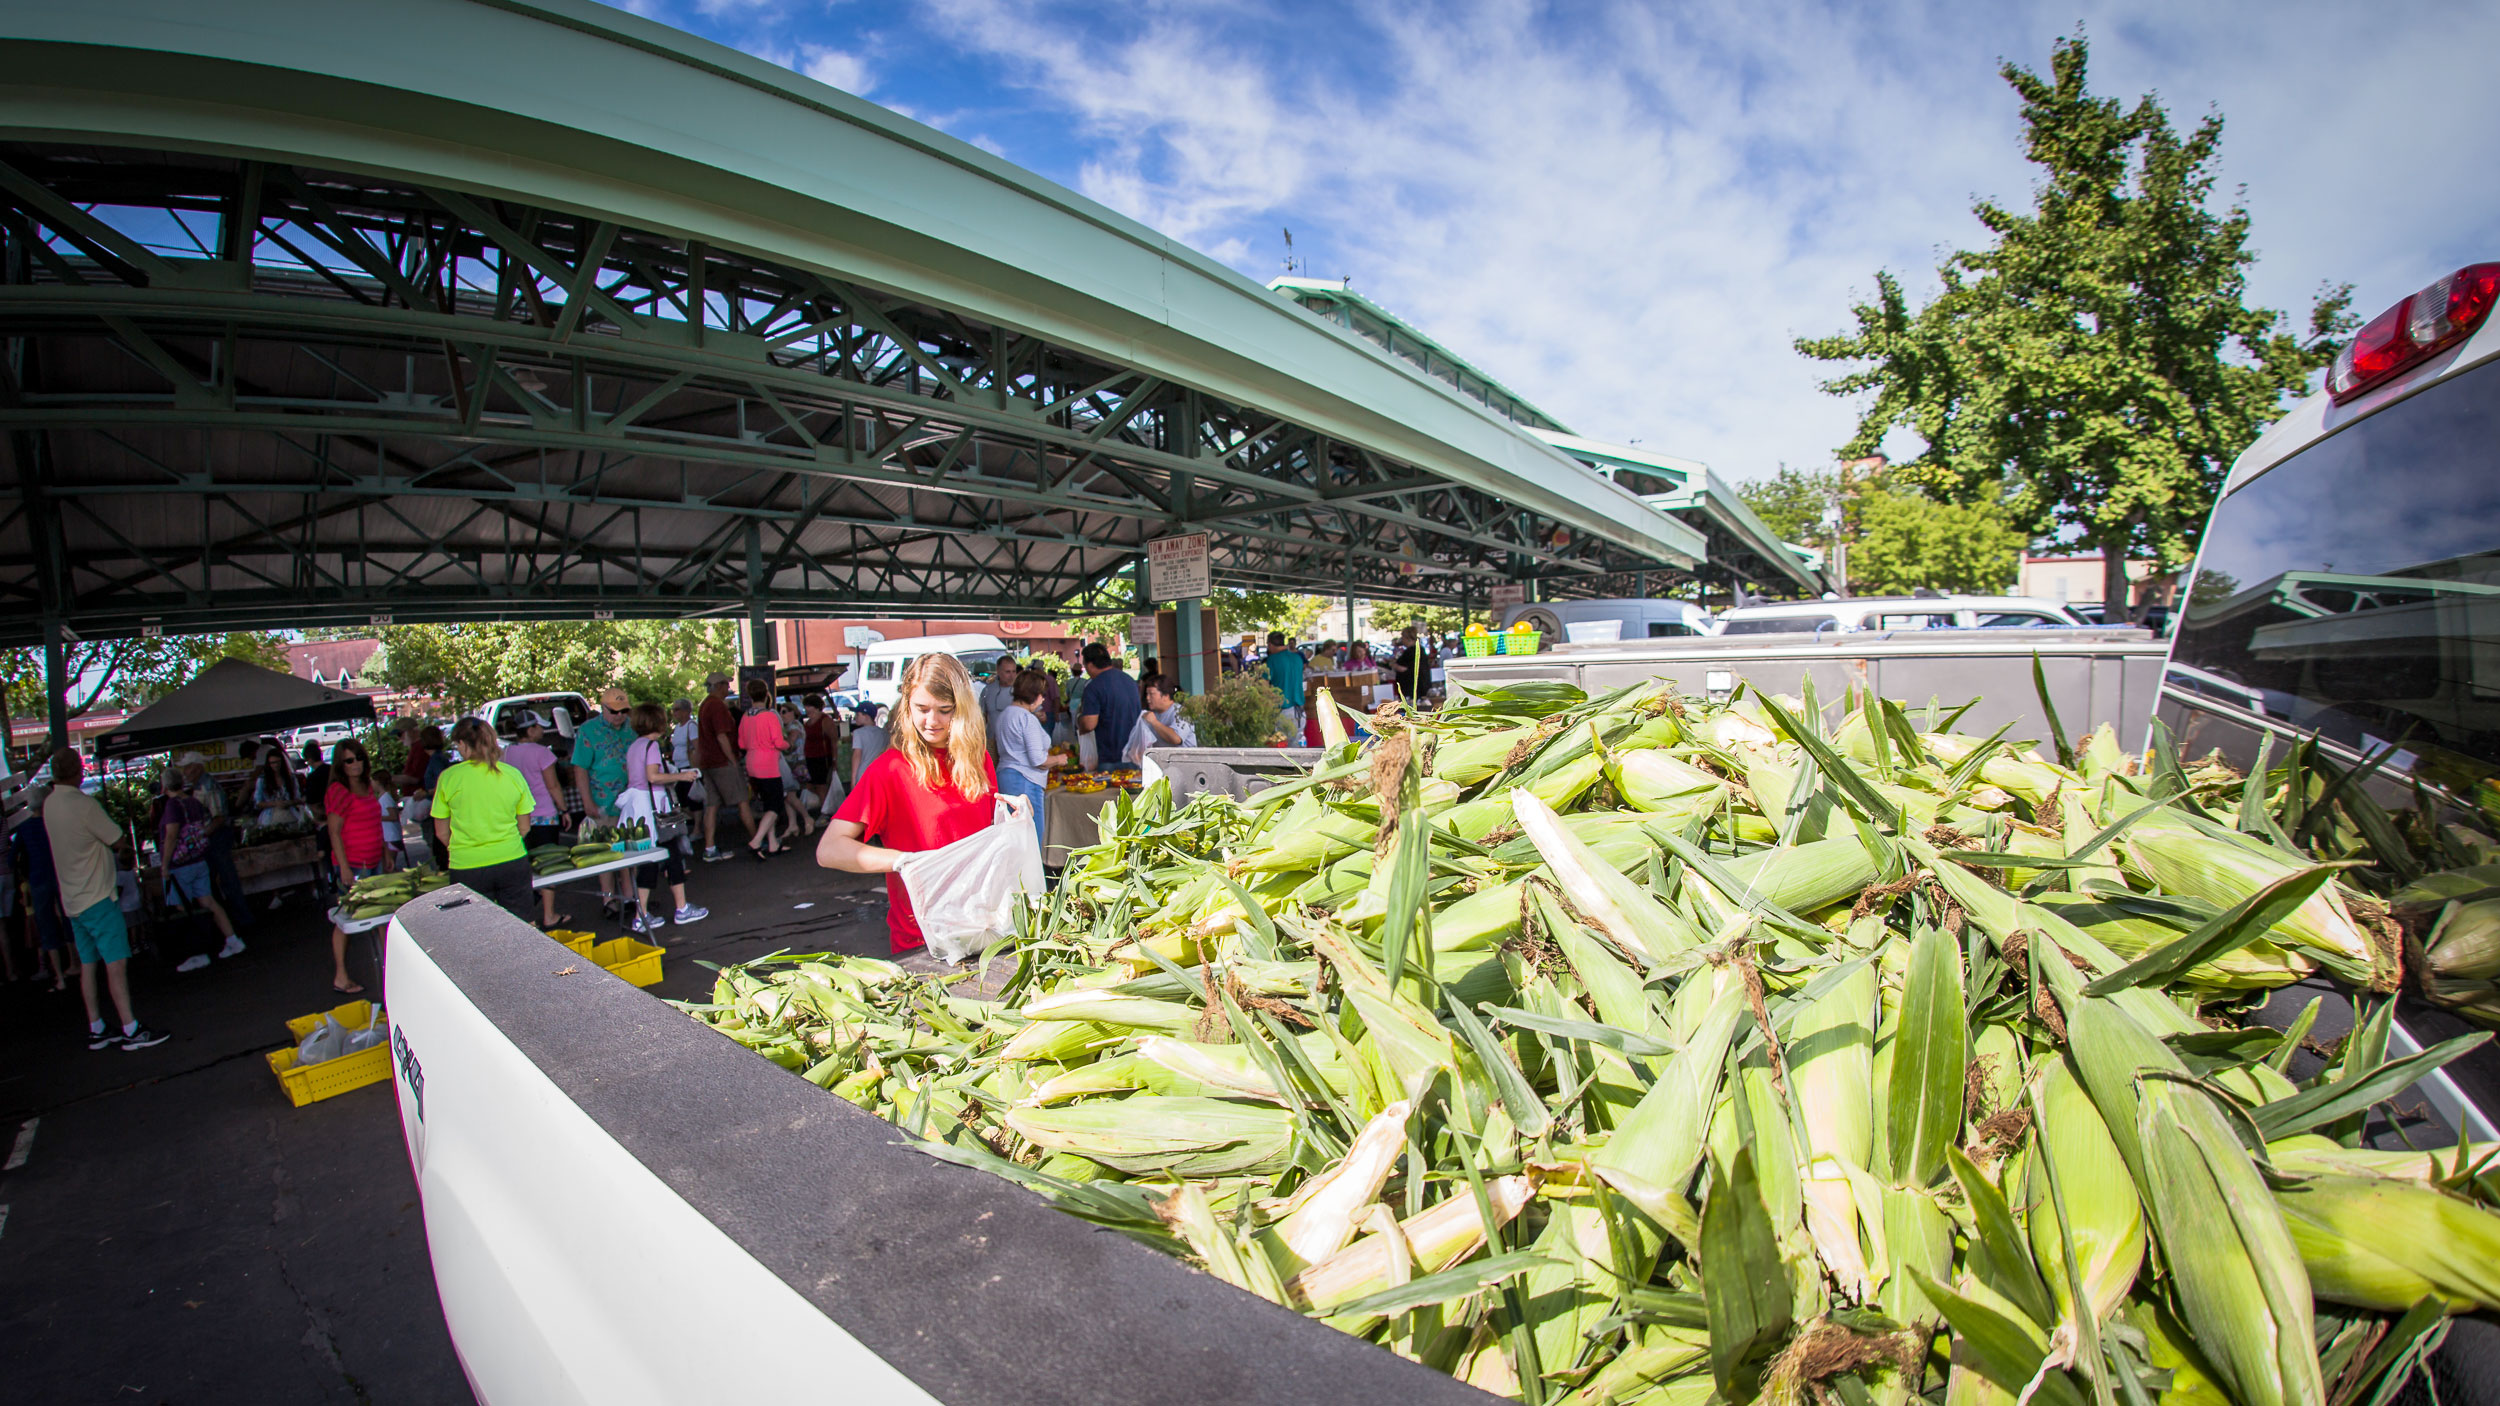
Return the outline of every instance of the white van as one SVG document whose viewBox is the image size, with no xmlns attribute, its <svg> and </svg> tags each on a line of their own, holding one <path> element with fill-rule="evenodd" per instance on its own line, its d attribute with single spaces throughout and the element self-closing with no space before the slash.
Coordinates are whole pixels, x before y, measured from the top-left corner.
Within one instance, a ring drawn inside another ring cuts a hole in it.
<svg viewBox="0 0 2500 1406">
<path fill-rule="evenodd" d="M 1721 614 L 1717 628 L 1721 636 L 1797 633 L 1824 633 L 1956 628 L 2060 627 L 2086 624 L 2062 603 L 2037 598 L 1932 593 L 1922 595 L 1828 599 L 1735 607 Z"/>
<path fill-rule="evenodd" d="M 868 646 L 862 653 L 854 681 L 847 673 L 842 682 L 859 690 L 863 700 L 889 710 L 897 704 L 900 674 L 910 661 L 928 652 L 953 654 L 976 679 L 986 679 L 1002 655 L 1023 653 L 990 634 L 962 633 L 892 639 Z"/>
<path fill-rule="evenodd" d="M 1547 647 L 1568 642 L 1626 642 L 1634 640 L 1707 636 L 1716 632 L 1711 612 L 1695 603 L 1670 599 L 1612 598 L 1535 603 L 1510 607 L 1499 623 L 1504 630 L 1523 620 L 1541 634 Z"/>
</svg>

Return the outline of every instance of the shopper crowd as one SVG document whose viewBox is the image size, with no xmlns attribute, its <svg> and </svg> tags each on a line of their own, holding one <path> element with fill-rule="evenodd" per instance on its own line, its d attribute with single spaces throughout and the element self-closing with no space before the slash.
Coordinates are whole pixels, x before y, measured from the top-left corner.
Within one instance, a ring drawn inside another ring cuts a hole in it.
<svg viewBox="0 0 2500 1406">
<path fill-rule="evenodd" d="M 862 701 L 838 710 L 820 693 L 779 700 L 766 682 L 713 672 L 700 699 L 635 700 L 621 687 L 600 691 L 595 712 L 564 729 L 543 710 L 461 718 L 449 728 L 407 717 L 392 723 L 403 760 L 386 771 L 361 737 L 289 749 L 266 737 L 223 777 L 201 751 L 179 752 L 152 777 L 146 819 L 124 830 L 80 784 L 85 767 L 73 750 L 51 758 L 50 782 L 0 796 L 0 947 L 10 977 L 81 990 L 92 1048 L 148 1049 L 166 1036 L 139 1023 L 130 1001 L 131 918 L 162 909 L 142 932 L 181 974 L 245 953 L 255 916 L 234 856 L 246 827 L 302 827 L 317 836 L 325 894 L 412 864 L 429 864 L 525 920 L 550 929 L 559 923 L 559 885 L 538 886 L 529 853 L 599 828 L 641 822 L 659 842 L 641 863 L 596 874 L 601 912 L 634 933 L 699 922 L 710 912 L 687 897 L 693 861 L 768 860 L 822 834 L 812 853 L 825 867 L 888 875 L 890 946 L 901 953 L 922 943 L 897 867 L 904 855 L 949 845 L 1010 816 L 1046 838 L 1054 769 L 1137 767 L 1149 750 L 1198 744 L 1179 681 L 1146 656 L 1135 670 L 1103 643 L 1090 643 L 1061 655 L 998 657 L 979 681 L 952 655 L 926 654 L 904 667 L 893 709 Z M 1278 631 L 1220 651 L 1222 673 L 1261 675 L 1282 699 L 1278 730 L 1316 744 L 1317 721 L 1308 705 L 1318 688 L 1384 690 L 1418 707 L 1438 701 L 1456 638 L 1439 642 L 1410 629 L 1377 653 L 1364 641 L 1297 644 Z M 328 952 L 332 989 L 353 995 L 348 934 L 334 923 Z"/>
</svg>

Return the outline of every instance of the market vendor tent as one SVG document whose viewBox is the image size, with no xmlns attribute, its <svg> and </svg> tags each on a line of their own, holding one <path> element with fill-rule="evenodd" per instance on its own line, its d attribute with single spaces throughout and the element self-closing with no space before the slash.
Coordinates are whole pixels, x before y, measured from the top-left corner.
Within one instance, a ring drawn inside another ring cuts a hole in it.
<svg viewBox="0 0 2500 1406">
<path fill-rule="evenodd" d="M 109 759 L 157 753 L 193 744 L 241 736 L 260 735 L 322 722 L 369 719 L 376 716 L 370 698 L 283 674 L 237 659 L 223 659 L 165 698 L 131 717 L 123 727 L 103 737 L 97 745 L 98 758 Z"/>
</svg>

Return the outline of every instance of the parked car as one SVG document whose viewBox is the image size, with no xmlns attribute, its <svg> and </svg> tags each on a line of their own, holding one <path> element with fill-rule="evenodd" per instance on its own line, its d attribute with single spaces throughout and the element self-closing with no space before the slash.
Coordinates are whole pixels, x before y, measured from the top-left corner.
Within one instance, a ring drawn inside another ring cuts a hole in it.
<svg viewBox="0 0 2500 1406">
<path fill-rule="evenodd" d="M 2029 597 L 1935 594 L 1925 595 L 1830 599 L 1735 607 L 1720 615 L 1717 632 L 1723 636 L 1788 633 L 1849 632 L 1914 629 L 2079 626 L 2086 623 L 2063 603 Z"/>
<path fill-rule="evenodd" d="M 1499 624 L 1506 630 L 1522 620 L 1541 633 L 1549 645 L 1572 641 L 1574 626 L 1579 626 L 1583 642 L 1603 638 L 1609 625 L 1614 626 L 1614 639 L 1624 641 L 1648 639 L 1705 636 L 1715 633 L 1715 623 L 1709 611 L 1691 602 L 1664 599 L 1606 598 L 1529 604 L 1508 608 Z"/>
<path fill-rule="evenodd" d="M 290 750 L 299 751 L 306 742 L 314 743 L 326 753 L 331 746 L 356 735 L 360 728 L 360 724 L 344 721 L 337 721 L 310 725 L 296 729 L 289 734 Z"/>
</svg>

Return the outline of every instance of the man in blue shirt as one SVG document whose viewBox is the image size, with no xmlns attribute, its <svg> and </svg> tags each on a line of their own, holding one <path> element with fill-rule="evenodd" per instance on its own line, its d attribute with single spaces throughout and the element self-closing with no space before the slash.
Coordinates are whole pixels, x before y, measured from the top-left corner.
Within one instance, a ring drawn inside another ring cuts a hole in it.
<svg viewBox="0 0 2500 1406">
<path fill-rule="evenodd" d="M 1288 733 L 1296 744 L 1300 743 L 1304 717 L 1305 682 L 1306 662 L 1298 649 L 1288 647 L 1282 631 L 1271 631 L 1268 636 L 1268 651 L 1262 664 L 1269 682 L 1276 688 L 1282 699 L 1281 711 L 1292 719 Z"/>
<path fill-rule="evenodd" d="M 1107 770 L 1120 765 L 1119 756 L 1143 706 L 1138 683 L 1115 664 L 1107 648 L 1098 642 L 1086 645 L 1081 658 L 1088 677 L 1078 708 L 1078 731 L 1095 735 L 1097 766 Z"/>
</svg>

